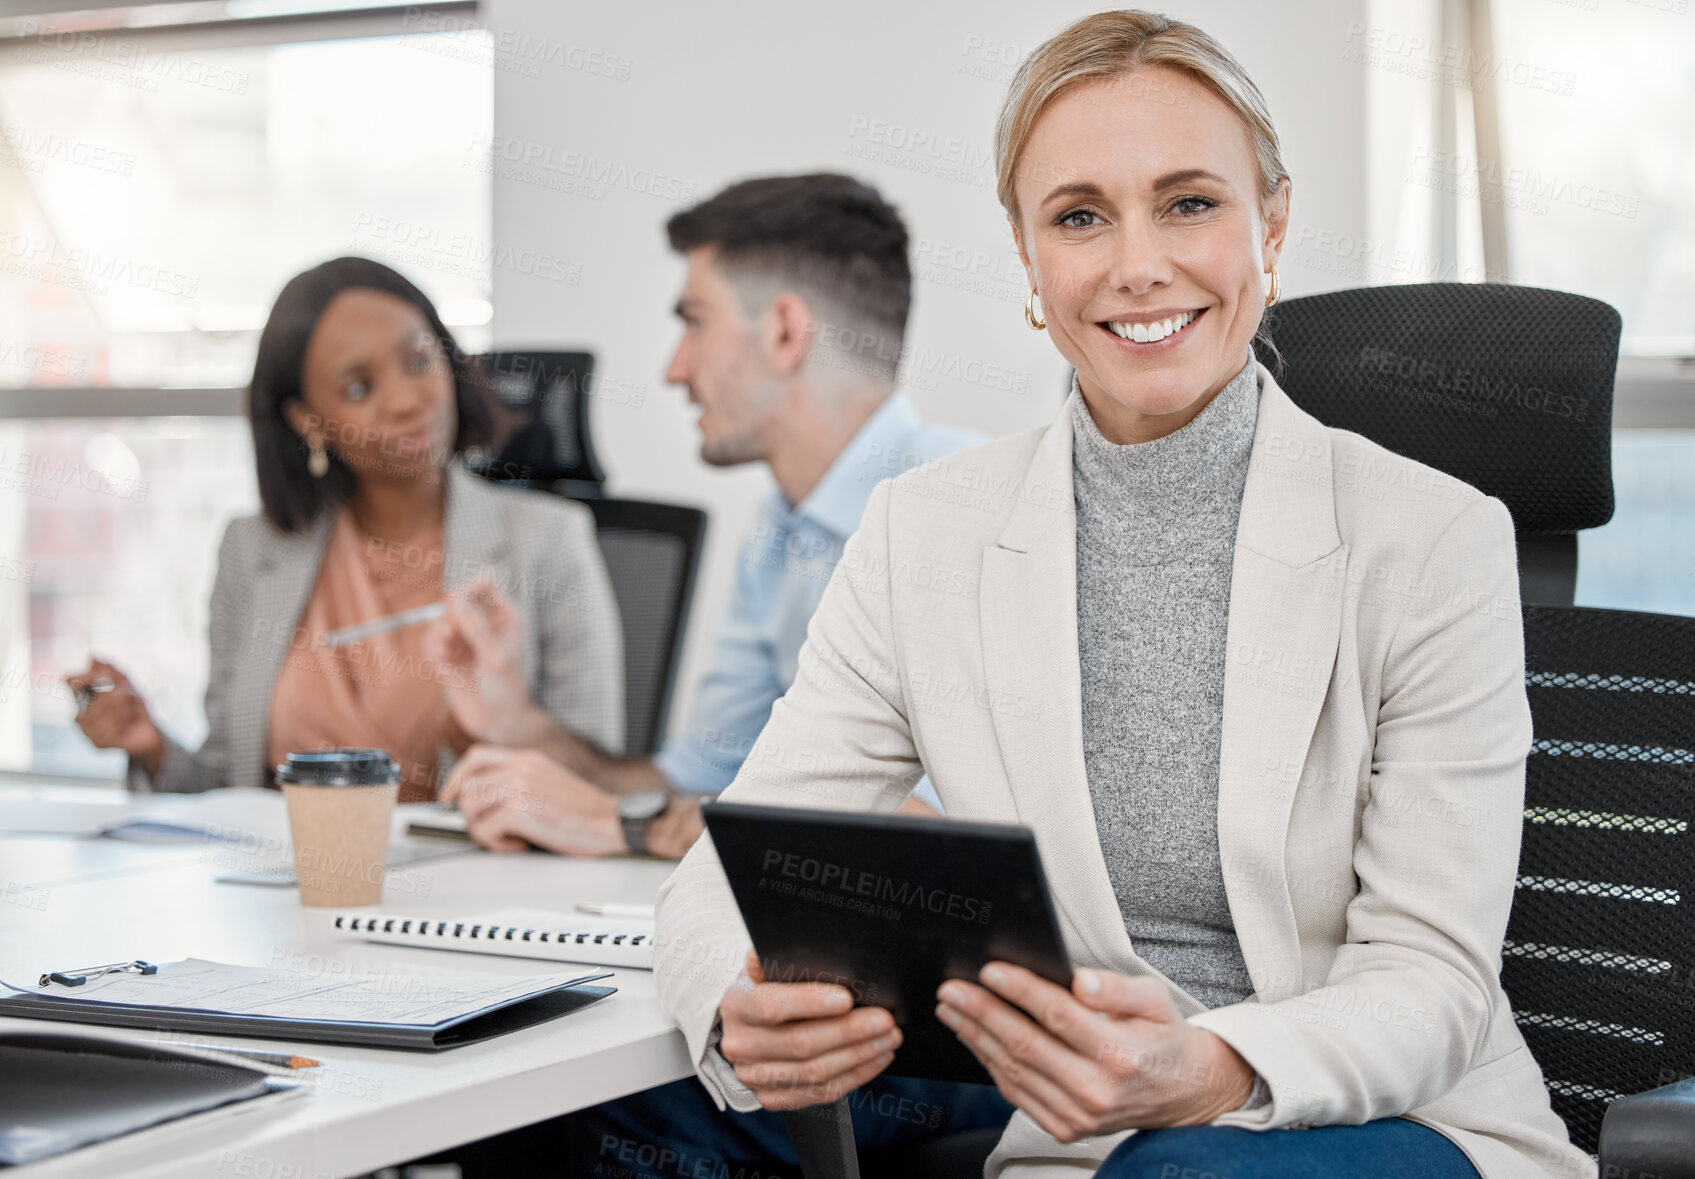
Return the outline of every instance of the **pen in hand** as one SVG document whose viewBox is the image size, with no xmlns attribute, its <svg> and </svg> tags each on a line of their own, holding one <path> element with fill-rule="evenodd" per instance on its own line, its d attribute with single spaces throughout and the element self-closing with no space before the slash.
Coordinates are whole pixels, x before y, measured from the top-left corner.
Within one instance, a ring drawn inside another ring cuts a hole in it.
<svg viewBox="0 0 1695 1179">
<path fill-rule="evenodd" d="M 76 690 L 75 695 L 78 715 L 85 711 L 92 702 L 94 695 L 108 693 L 115 689 L 115 682 L 109 677 L 102 676 L 92 680 L 83 687 Z"/>
<path fill-rule="evenodd" d="M 438 601 L 382 618 L 329 632 L 320 639 L 321 646 L 339 647 L 414 625 L 433 621 L 444 616 L 447 611 L 447 602 Z"/>
</svg>

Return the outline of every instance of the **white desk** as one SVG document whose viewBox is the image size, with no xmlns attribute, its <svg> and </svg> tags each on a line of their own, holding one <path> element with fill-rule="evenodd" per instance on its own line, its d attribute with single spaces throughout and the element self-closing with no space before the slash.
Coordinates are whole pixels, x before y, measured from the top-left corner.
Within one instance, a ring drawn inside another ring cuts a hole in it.
<svg viewBox="0 0 1695 1179">
<path fill-rule="evenodd" d="M 311 1095 L 255 1110 L 234 1109 L 157 1128 L 12 1171 L 20 1179 L 110 1176 L 230 1179 L 325 1179 L 367 1172 L 683 1077 L 691 1073 L 683 1040 L 657 1001 L 651 973 L 621 969 L 611 981 L 619 993 L 562 1018 L 493 1040 L 432 1054 L 228 1037 L 215 1042 L 303 1053 L 323 1062 L 323 1068 L 295 1073 L 317 1086 Z M 235 831 L 222 843 L 143 846 L 111 840 L 0 835 L 0 978 L 28 987 L 40 972 L 138 957 L 161 963 L 195 955 L 238 964 L 316 969 L 326 959 L 416 973 L 544 974 L 572 968 L 558 963 L 367 944 L 321 929 L 323 911 L 301 907 L 296 889 L 213 882 L 230 869 L 231 845 L 257 847 L 274 861 L 287 859 L 287 822 L 280 795 L 255 789 L 150 800 Z M 540 854 L 504 856 L 471 850 L 393 869 L 382 911 L 449 917 L 507 905 L 569 910 L 579 900 L 650 903 L 671 865 L 630 860 L 577 860 Z M 156 1033 L 0 1018 L 0 1031 L 57 1029 L 136 1040 L 159 1039 Z M 54 798 L 110 798 L 116 794 L 60 787 L 40 791 Z M 26 787 L 0 786 L 0 804 L 30 796 Z"/>
</svg>

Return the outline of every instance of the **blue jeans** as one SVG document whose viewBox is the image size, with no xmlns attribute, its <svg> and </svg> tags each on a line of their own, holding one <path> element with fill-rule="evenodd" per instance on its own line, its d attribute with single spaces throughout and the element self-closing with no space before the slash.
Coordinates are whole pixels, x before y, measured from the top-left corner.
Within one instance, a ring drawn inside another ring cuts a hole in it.
<svg viewBox="0 0 1695 1179">
<path fill-rule="evenodd" d="M 700 1082 L 692 1077 L 602 1104 L 557 1121 L 563 1130 L 561 1174 L 589 1179 L 676 1179 L 680 1176 L 741 1176 L 745 1179 L 799 1179 L 798 1163 L 781 1114 L 762 1110 L 745 1113 L 718 1110 Z M 858 1149 L 867 1151 L 959 1131 L 1005 1126 L 1013 1109 L 992 1087 L 879 1077 L 848 1096 Z"/>
<path fill-rule="evenodd" d="M 1097 1179 L 1316 1179 L 1370 1176 L 1374 1179 L 1478 1179 L 1478 1173 L 1461 1150 L 1440 1133 L 1402 1118 L 1385 1118 L 1354 1126 L 1332 1126 L 1301 1130 L 1254 1131 L 1230 1127 L 1186 1127 L 1140 1132 L 1123 1142 L 1097 1170 Z"/>
</svg>

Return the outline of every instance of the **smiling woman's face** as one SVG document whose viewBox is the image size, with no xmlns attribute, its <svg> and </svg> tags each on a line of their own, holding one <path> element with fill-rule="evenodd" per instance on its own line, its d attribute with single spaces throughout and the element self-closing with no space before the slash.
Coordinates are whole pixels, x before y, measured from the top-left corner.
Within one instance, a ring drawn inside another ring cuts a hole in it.
<svg viewBox="0 0 1695 1179">
<path fill-rule="evenodd" d="M 1020 156 L 1015 190 L 1021 217 L 1015 228 L 1022 258 L 1039 291 L 1043 315 L 1056 346 L 1077 371 L 1081 391 L 1102 433 L 1117 443 L 1148 441 L 1183 427 L 1247 363 L 1287 221 L 1287 184 L 1265 217 L 1249 130 L 1227 103 L 1183 72 L 1157 67 L 1081 85 L 1051 102 L 1034 125 Z"/>
</svg>

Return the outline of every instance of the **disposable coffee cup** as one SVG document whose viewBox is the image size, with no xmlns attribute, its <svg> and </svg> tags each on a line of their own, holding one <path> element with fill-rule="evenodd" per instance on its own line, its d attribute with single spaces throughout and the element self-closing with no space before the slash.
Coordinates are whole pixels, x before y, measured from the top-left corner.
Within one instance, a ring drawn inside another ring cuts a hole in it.
<svg viewBox="0 0 1695 1179">
<path fill-rule="evenodd" d="M 302 904 L 316 907 L 373 905 L 381 899 L 392 812 L 401 782 L 400 766 L 388 751 L 378 749 L 340 748 L 288 754 L 285 763 L 276 767 L 276 780 L 286 799 L 293 840 L 295 865 Z"/>
</svg>

